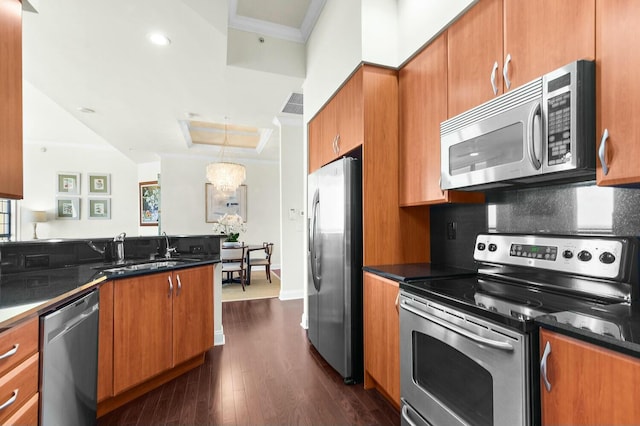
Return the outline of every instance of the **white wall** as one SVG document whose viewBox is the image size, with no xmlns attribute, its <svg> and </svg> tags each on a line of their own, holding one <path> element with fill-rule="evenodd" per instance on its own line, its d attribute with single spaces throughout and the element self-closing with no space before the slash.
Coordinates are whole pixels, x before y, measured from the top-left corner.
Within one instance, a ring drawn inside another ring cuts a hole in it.
<svg viewBox="0 0 640 426">
<path fill-rule="evenodd" d="M 304 137 L 301 117 L 286 117 L 280 116 L 273 121 L 280 127 L 280 194 L 281 200 L 280 209 L 281 231 L 280 239 L 282 248 L 281 263 L 281 287 L 280 300 L 295 299 L 304 297 L 304 289 L 306 281 L 304 273 L 304 267 L 306 260 L 304 243 L 305 239 L 305 222 L 303 214 L 305 209 L 304 191 L 306 179 L 306 163 L 304 149 Z"/>
<path fill-rule="evenodd" d="M 307 42 L 307 52 L 306 79 L 303 85 L 304 95 L 304 122 L 307 123 L 345 80 L 362 60 L 362 18 L 360 1 L 327 0 L 320 16 Z"/>
<path fill-rule="evenodd" d="M 398 62 L 398 33 L 397 0 L 362 0 L 362 61 L 367 62 L 394 67 Z"/>
<path fill-rule="evenodd" d="M 205 201 L 206 165 L 214 160 L 206 157 L 192 156 L 163 156 L 160 163 L 161 187 L 161 230 L 170 235 L 183 234 L 213 234 L 212 224 L 205 221 Z M 233 160 L 245 164 L 247 171 L 247 213 L 246 232 L 241 233 L 240 240 L 250 244 L 261 244 L 266 241 L 275 242 L 272 263 L 277 267 L 280 263 L 281 244 L 280 239 L 280 217 L 279 168 L 277 162 L 245 162 L 235 159 Z"/>
<path fill-rule="evenodd" d="M 397 0 L 398 32 L 398 50 L 396 67 L 403 63 L 451 22 L 479 0 Z"/>
<path fill-rule="evenodd" d="M 37 225 L 39 239 L 52 238 L 85 238 L 112 237 L 123 231 L 130 235 L 137 235 L 138 228 L 137 211 L 137 166 L 118 151 L 109 146 L 52 143 L 28 141 L 24 144 L 24 198 L 20 203 L 22 222 L 19 238 L 23 240 L 32 239 L 32 223 L 27 220 L 29 210 L 44 210 L 48 212 L 48 222 Z M 55 218 L 56 194 L 56 172 L 76 172 L 81 173 L 80 220 L 59 220 Z M 103 198 L 111 198 L 111 220 L 88 220 L 88 188 L 87 173 L 111 173 L 111 195 Z"/>
</svg>

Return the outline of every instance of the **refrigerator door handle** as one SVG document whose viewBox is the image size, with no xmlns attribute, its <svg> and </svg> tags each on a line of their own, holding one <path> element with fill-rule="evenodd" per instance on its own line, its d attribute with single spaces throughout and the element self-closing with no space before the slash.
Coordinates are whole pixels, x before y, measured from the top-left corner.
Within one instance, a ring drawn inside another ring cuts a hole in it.
<svg viewBox="0 0 640 426">
<path fill-rule="evenodd" d="M 319 265 L 321 259 L 317 258 L 316 241 L 316 234 L 319 210 L 318 207 L 320 202 L 319 197 L 319 189 L 316 189 L 312 205 L 312 213 L 310 235 L 310 241 L 309 245 L 311 253 L 310 257 L 311 261 L 312 277 L 314 286 L 317 292 L 320 285 L 319 281 L 320 277 L 318 273 Z"/>
</svg>

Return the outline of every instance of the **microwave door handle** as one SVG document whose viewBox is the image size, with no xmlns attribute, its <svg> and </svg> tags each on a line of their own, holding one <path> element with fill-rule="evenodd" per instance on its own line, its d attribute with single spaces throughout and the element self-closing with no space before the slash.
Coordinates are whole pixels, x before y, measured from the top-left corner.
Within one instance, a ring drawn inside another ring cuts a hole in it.
<svg viewBox="0 0 640 426">
<path fill-rule="evenodd" d="M 529 154 L 531 162 L 535 169 L 539 170 L 541 166 L 541 162 L 537 153 L 542 153 L 541 152 L 541 141 L 542 137 L 541 132 L 537 144 L 535 138 L 536 128 L 540 128 L 541 124 L 541 105 L 538 101 L 531 110 L 528 119 L 528 130 L 529 128 L 528 136 Z M 536 147 L 539 148 L 536 153 Z"/>
</svg>

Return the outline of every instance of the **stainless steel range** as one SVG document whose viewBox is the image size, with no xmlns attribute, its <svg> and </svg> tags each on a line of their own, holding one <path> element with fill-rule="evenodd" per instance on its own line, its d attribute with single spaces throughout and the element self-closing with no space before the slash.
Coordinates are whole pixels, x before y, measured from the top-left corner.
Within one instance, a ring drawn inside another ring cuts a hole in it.
<svg viewBox="0 0 640 426">
<path fill-rule="evenodd" d="M 479 266 L 477 276 L 400 283 L 400 312 L 402 425 L 493 425 L 497 426 L 530 425 L 539 423 L 538 331 L 533 319 L 537 316 L 571 310 L 593 312 L 593 320 L 582 325 L 607 336 L 621 335 L 617 329 L 598 319 L 598 309 L 604 305 L 629 303 L 637 290 L 637 241 L 632 238 L 498 234 L 479 234 L 476 240 L 474 258 Z"/>
</svg>

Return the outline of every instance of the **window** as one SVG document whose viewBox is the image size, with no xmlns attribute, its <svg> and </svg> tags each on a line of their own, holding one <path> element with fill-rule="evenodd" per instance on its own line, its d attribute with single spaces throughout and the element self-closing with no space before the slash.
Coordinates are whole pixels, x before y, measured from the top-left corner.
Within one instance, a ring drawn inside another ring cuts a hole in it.
<svg viewBox="0 0 640 426">
<path fill-rule="evenodd" d="M 12 201 L 10 200 L 0 199 L 0 241 L 10 241 L 12 236 L 11 232 L 12 228 Z"/>
</svg>

